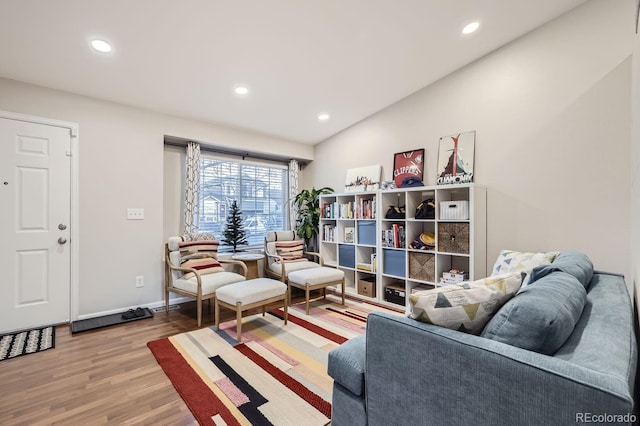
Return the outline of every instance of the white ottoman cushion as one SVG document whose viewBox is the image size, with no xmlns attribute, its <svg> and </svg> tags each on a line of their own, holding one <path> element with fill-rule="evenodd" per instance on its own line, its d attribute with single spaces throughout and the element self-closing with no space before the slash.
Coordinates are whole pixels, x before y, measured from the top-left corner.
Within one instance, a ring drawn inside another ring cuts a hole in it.
<svg viewBox="0 0 640 426">
<path fill-rule="evenodd" d="M 298 262 L 285 262 L 285 273 L 288 274 L 294 271 L 304 269 L 311 269 L 320 268 L 320 265 L 317 263 L 309 261 L 300 261 Z M 279 262 L 274 262 L 269 265 L 269 268 L 277 274 L 281 274 L 282 270 L 282 264 Z"/>
<path fill-rule="evenodd" d="M 243 282 L 245 278 L 242 275 L 230 272 L 218 272 L 216 273 L 203 275 L 201 276 L 202 288 L 202 295 L 207 295 L 215 292 L 220 288 L 238 282 Z M 174 281 L 174 287 L 176 288 L 194 293 L 197 293 L 197 279 L 195 276 L 187 280 L 181 278 Z"/>
<path fill-rule="evenodd" d="M 333 268 L 325 267 L 321 267 L 319 268 L 315 268 L 297 271 L 292 272 L 288 274 L 288 279 L 290 283 L 301 285 L 307 285 L 311 286 L 320 284 L 333 282 L 342 280 L 344 276 L 344 271 Z"/>
<path fill-rule="evenodd" d="M 259 278 L 224 286 L 217 290 L 216 294 L 217 300 L 236 306 L 238 302 L 242 305 L 247 305 L 262 301 L 267 299 L 285 294 L 287 289 L 286 284 L 269 278 Z"/>
</svg>

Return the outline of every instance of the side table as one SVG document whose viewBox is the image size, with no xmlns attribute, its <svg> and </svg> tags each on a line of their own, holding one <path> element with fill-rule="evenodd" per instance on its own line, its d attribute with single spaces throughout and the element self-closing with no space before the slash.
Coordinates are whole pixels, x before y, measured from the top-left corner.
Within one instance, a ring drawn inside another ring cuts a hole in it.
<svg viewBox="0 0 640 426">
<path fill-rule="evenodd" d="M 259 277 L 258 261 L 265 258 L 264 254 L 256 253 L 241 253 L 230 256 L 234 260 L 238 260 L 244 262 L 247 267 L 247 280 L 254 279 Z"/>
</svg>

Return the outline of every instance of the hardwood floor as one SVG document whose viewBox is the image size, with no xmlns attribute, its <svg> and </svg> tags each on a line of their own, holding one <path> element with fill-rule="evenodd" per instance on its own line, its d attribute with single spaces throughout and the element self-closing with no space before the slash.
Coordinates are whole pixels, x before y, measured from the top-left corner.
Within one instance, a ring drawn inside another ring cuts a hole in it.
<svg viewBox="0 0 640 426">
<path fill-rule="evenodd" d="M 0 362 L 0 425 L 89 425 L 110 424 L 189 425 L 197 423 L 145 344 L 150 341 L 197 329 L 195 302 L 187 302 L 178 310 L 157 313 L 151 318 L 71 335 L 69 324 L 57 326 L 55 349 Z M 203 327 L 214 325 L 213 304 L 210 311 L 205 303 L 203 310 Z M 221 310 L 221 320 L 234 319 L 234 311 Z M 294 301 L 304 300 L 304 296 L 297 296 Z"/>
</svg>

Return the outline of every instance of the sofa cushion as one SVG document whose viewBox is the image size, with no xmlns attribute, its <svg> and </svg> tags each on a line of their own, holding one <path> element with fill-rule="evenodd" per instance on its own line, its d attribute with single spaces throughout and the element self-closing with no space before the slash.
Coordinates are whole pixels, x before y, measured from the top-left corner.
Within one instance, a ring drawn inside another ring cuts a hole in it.
<svg viewBox="0 0 640 426">
<path fill-rule="evenodd" d="M 330 352 L 329 351 L 327 373 L 338 383 L 355 395 L 359 396 L 364 394 L 365 367 L 366 341 L 366 335 L 363 334 L 350 339 L 334 350 Z"/>
<path fill-rule="evenodd" d="M 590 259 L 584 253 L 568 250 L 570 251 L 562 251 L 551 264 L 539 266 L 533 269 L 531 273 L 530 284 L 547 275 L 555 271 L 560 271 L 568 273 L 576 277 L 581 284 L 587 289 L 592 278 L 593 274 L 593 265 Z"/>
<path fill-rule="evenodd" d="M 580 282 L 573 276 L 564 272 L 553 272 L 525 288 L 503 306 L 487 324 L 480 336 L 525 349 L 549 355 L 554 354 L 565 342 L 571 334 L 582 313 L 586 300 L 586 291 Z"/>
<path fill-rule="evenodd" d="M 487 278 L 476 281 L 440 287 L 431 290 L 421 291 L 410 295 L 411 312 L 410 317 L 414 319 L 447 328 L 479 335 L 492 315 L 508 300 L 518 291 L 522 282 L 522 274 L 517 272 Z"/>
<path fill-rule="evenodd" d="M 491 275 L 493 276 L 511 272 L 525 272 L 526 275 L 521 286 L 523 288 L 527 286 L 529 282 L 532 269 L 538 266 L 548 264 L 554 261 L 559 252 L 555 251 L 546 253 L 542 252 L 538 253 L 530 252 L 519 252 L 511 250 L 502 250 L 497 258 Z"/>
</svg>

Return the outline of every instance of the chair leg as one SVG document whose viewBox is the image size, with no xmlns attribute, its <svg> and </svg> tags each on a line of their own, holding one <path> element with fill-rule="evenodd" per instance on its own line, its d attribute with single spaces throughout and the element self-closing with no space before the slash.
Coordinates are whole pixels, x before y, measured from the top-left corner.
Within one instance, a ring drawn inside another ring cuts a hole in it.
<svg viewBox="0 0 640 426">
<path fill-rule="evenodd" d="M 196 298 L 197 308 L 197 316 L 198 328 L 202 327 L 201 326 L 202 318 L 202 300 L 201 296 L 198 295 L 197 300 Z"/>
<path fill-rule="evenodd" d="M 219 324 L 220 310 L 220 306 L 218 302 L 217 297 L 214 301 L 214 313 L 215 329 L 218 330 L 219 330 Z"/>
<path fill-rule="evenodd" d="M 342 305 L 345 305 L 345 279 L 343 276 L 341 288 L 342 290 Z"/>
<path fill-rule="evenodd" d="M 262 308 L 262 315 L 264 318 L 266 311 L 266 305 L 263 305 Z"/>
<path fill-rule="evenodd" d="M 309 304 L 310 294 L 309 285 L 307 284 L 305 288 L 306 307 L 306 314 L 309 315 Z"/>
<path fill-rule="evenodd" d="M 292 295 L 291 287 L 292 287 L 289 283 L 287 290 L 287 300 L 288 298 L 287 304 L 290 305 L 291 303 L 291 293 Z"/>
<path fill-rule="evenodd" d="M 165 313 L 168 314 L 169 310 L 169 299 L 170 293 L 167 287 L 165 287 Z"/>
<path fill-rule="evenodd" d="M 237 330 L 237 342 L 241 343 L 241 337 L 242 317 L 242 307 L 241 303 L 238 302 L 236 306 L 236 310 Z"/>
<path fill-rule="evenodd" d="M 289 301 L 287 300 L 288 298 L 288 296 L 285 292 L 284 309 L 284 325 L 287 325 L 288 317 L 288 309 Z"/>
</svg>

